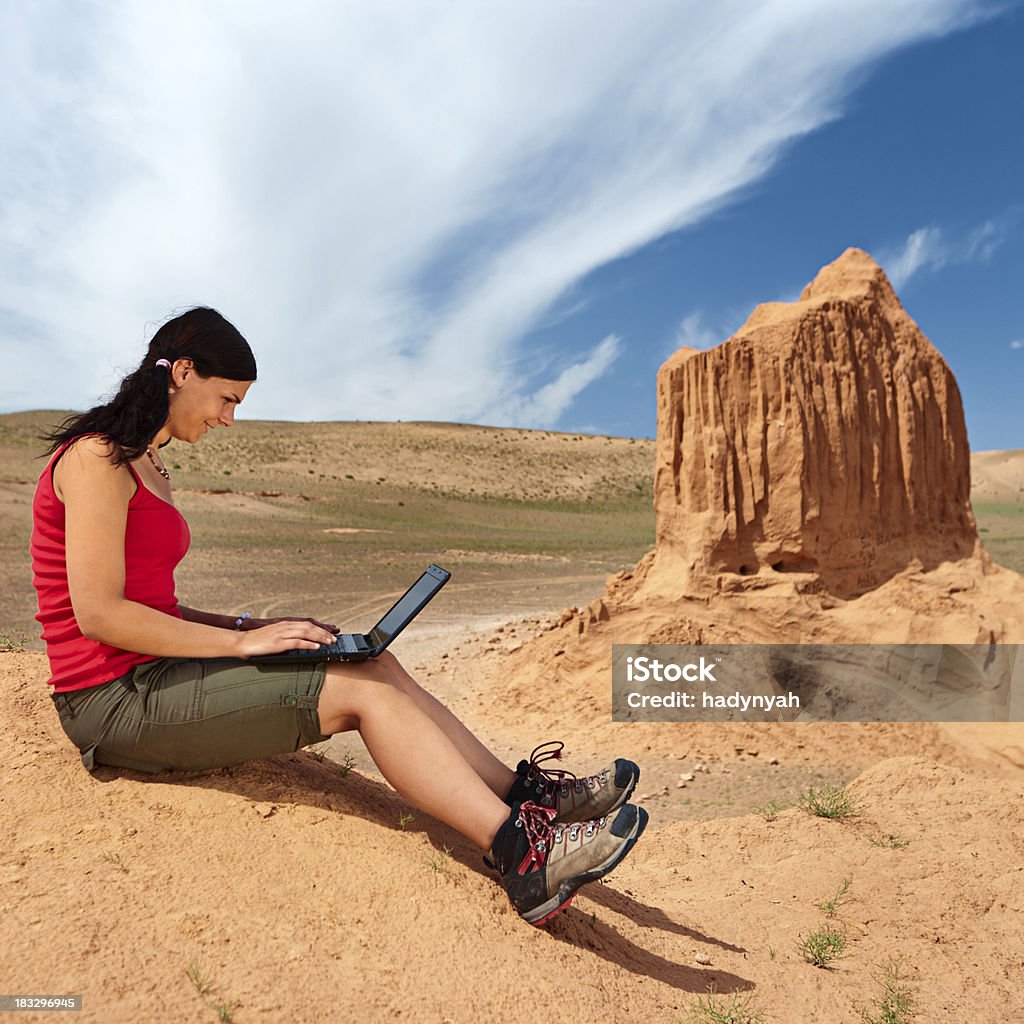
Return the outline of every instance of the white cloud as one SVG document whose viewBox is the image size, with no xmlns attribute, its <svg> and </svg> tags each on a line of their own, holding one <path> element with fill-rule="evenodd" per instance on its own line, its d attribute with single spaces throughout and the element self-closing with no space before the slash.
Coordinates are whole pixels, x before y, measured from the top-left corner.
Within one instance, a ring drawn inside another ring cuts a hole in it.
<svg viewBox="0 0 1024 1024">
<path fill-rule="evenodd" d="M 936 271 L 949 264 L 987 263 L 1004 241 L 1010 223 L 1015 220 L 1018 211 L 1012 209 L 1000 217 L 988 220 L 959 237 L 947 238 L 936 225 L 920 228 L 911 233 L 899 249 L 883 251 L 879 260 L 885 268 L 892 284 L 898 292 L 910 279 L 921 271 Z"/>
<path fill-rule="evenodd" d="M 716 331 L 707 325 L 703 314 L 700 310 L 696 310 L 683 317 L 675 331 L 672 347 L 673 352 L 682 347 L 689 347 L 702 350 L 715 346 L 729 336 Z"/>
<path fill-rule="evenodd" d="M 882 259 L 893 287 L 898 291 L 904 287 L 908 280 L 923 268 L 937 269 L 945 264 L 948 259 L 940 230 L 934 226 L 916 230 L 908 237 L 901 250 L 893 256 Z"/>
<path fill-rule="evenodd" d="M 14 380 L 0 396 L 3 407 L 83 406 L 140 356 L 144 323 L 197 301 L 218 306 L 250 337 L 261 363 L 261 381 L 246 404 L 247 414 L 296 418 L 438 418 L 554 425 L 586 386 L 608 371 L 623 345 L 611 335 L 588 353 L 524 353 L 520 342 L 588 273 L 678 227 L 695 223 L 766 172 L 789 142 L 838 116 L 854 75 L 897 47 L 951 30 L 980 15 L 970 0 L 731 0 L 718 4 L 644 0 L 626 16 L 616 4 L 326 3 L 142 2 L 83 5 L 54 1 L 8 7 L 0 50 L 0 261 L 0 331 Z M 927 263 L 933 239 L 905 261 L 908 276 Z M 980 255 L 997 242 L 982 232 L 971 243 Z"/>
<path fill-rule="evenodd" d="M 614 335 L 608 335 L 596 346 L 586 358 L 563 369 L 555 379 L 539 388 L 536 392 L 526 397 L 515 395 L 493 407 L 490 422 L 496 425 L 514 424 L 529 427 L 547 426 L 555 422 L 561 414 L 587 386 L 605 374 L 614 363 L 621 350 L 620 339 Z"/>
<path fill-rule="evenodd" d="M 1016 339 L 1010 342 L 1010 348 L 1016 350 L 1020 349 L 1024 349 L 1024 339 Z"/>
</svg>

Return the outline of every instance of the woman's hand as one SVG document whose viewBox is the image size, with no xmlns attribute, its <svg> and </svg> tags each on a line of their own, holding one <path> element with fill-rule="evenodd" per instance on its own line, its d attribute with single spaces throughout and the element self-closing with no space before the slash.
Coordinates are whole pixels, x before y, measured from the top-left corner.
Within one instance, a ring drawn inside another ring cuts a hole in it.
<svg viewBox="0 0 1024 1024">
<path fill-rule="evenodd" d="M 272 654 L 298 649 L 312 650 L 334 641 L 335 635 L 331 628 L 312 619 L 283 619 L 268 620 L 247 620 L 244 628 L 238 631 L 237 656 L 244 659 L 257 655 Z M 262 623 L 253 627 L 252 622 Z"/>
</svg>

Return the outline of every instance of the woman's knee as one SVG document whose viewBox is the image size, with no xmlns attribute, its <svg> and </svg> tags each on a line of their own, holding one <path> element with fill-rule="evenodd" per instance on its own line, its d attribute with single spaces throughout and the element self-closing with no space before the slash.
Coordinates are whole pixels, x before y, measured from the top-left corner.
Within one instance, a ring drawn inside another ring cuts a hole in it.
<svg viewBox="0 0 1024 1024">
<path fill-rule="evenodd" d="M 386 650 L 373 661 L 376 677 L 384 683 L 408 694 L 419 689 L 419 685 L 403 666 L 397 657 Z"/>
<path fill-rule="evenodd" d="M 406 699 L 417 684 L 402 668 L 397 659 L 385 653 L 372 661 L 355 664 L 340 663 L 327 666 L 319 703 L 321 721 L 336 723 L 346 719 L 357 721 L 375 706 L 382 706 L 395 699 Z"/>
<path fill-rule="evenodd" d="M 397 657 L 389 651 L 385 650 L 373 661 L 380 670 L 392 676 L 408 676 L 408 674 Z"/>
</svg>

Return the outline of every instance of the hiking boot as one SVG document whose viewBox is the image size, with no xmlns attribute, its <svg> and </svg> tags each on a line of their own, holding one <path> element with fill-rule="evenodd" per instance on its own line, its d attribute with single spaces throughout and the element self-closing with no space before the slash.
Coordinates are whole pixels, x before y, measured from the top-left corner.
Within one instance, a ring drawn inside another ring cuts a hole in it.
<svg viewBox="0 0 1024 1024">
<path fill-rule="evenodd" d="M 555 821 L 567 823 L 588 821 L 608 815 L 626 802 L 636 786 L 640 772 L 639 767 L 631 761 L 620 758 L 596 774 L 585 778 L 579 778 L 567 771 L 540 767 L 543 762 L 561 758 L 562 742 L 540 745 L 532 753 L 529 761 L 521 760 L 516 770 L 517 777 L 504 801 L 511 806 L 518 802 L 529 801 L 555 811 Z"/>
<path fill-rule="evenodd" d="M 608 873 L 626 856 L 647 825 L 647 811 L 630 804 L 621 807 L 612 819 L 606 817 L 580 823 L 555 823 L 555 811 L 529 802 L 513 805 L 512 814 L 497 832 L 491 851 L 493 865 L 501 875 L 501 882 L 518 913 L 530 924 L 538 927 L 568 905 L 579 887 Z"/>
</svg>

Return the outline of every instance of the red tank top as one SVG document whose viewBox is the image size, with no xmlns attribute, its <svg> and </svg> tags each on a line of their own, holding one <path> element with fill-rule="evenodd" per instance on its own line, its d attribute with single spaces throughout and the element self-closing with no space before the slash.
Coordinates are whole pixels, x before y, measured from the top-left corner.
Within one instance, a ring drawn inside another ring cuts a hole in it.
<svg viewBox="0 0 1024 1024">
<path fill-rule="evenodd" d="M 115 679 L 141 663 L 154 660 L 154 656 L 127 651 L 84 637 L 78 627 L 70 599 L 66 561 L 65 508 L 54 491 L 52 474 L 55 464 L 69 446 L 57 451 L 40 476 L 33 502 L 33 527 L 30 544 L 33 575 L 39 610 L 36 618 L 41 625 L 52 674 L 49 682 L 56 692 L 79 690 Z M 189 548 L 190 534 L 186 521 L 176 508 L 147 489 L 134 468 L 128 465 L 137 485 L 128 507 L 125 536 L 125 598 L 180 618 L 174 584 L 174 570 Z"/>
</svg>

